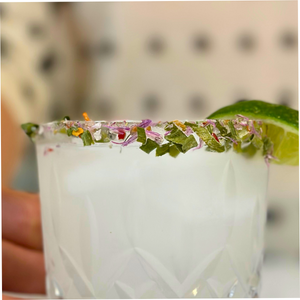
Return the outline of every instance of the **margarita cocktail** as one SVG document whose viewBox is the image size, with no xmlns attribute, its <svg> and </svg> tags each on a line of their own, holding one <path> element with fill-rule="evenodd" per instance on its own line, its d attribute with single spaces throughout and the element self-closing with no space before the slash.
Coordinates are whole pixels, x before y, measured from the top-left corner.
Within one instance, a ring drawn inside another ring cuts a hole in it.
<svg viewBox="0 0 300 300">
<path fill-rule="evenodd" d="M 119 121 L 115 122 L 74 122 L 66 119 L 61 122 L 40 126 L 36 139 L 42 215 L 44 247 L 47 275 L 47 293 L 50 298 L 163 298 L 252 297 L 257 296 L 260 284 L 260 273 L 263 251 L 263 237 L 266 214 L 266 195 L 268 175 L 268 168 L 262 153 L 259 124 L 240 116 L 235 121 L 219 122 L 208 120 L 200 122 L 178 122 L 154 123 L 148 119 L 138 122 Z"/>
</svg>

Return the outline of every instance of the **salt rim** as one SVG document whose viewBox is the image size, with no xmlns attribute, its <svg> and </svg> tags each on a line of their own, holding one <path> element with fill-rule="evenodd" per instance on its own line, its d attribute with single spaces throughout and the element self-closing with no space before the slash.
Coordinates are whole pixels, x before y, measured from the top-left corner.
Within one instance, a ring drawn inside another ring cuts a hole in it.
<svg viewBox="0 0 300 300">
<path fill-rule="evenodd" d="M 273 145 L 269 138 L 264 134 L 263 126 L 268 126 L 259 120 L 252 120 L 242 115 L 236 115 L 236 119 L 226 120 L 218 120 L 208 119 L 197 121 L 181 121 L 177 120 L 161 122 L 155 122 L 149 119 L 145 119 L 140 121 L 129 120 L 101 121 L 93 121 L 89 119 L 86 113 L 83 113 L 85 121 L 71 120 L 67 117 L 61 120 L 40 125 L 29 123 L 22 125 L 23 130 L 33 139 L 41 137 L 45 134 L 65 134 L 70 137 L 82 139 L 84 146 L 88 146 L 98 143 L 106 143 L 118 145 L 125 147 L 132 143 L 137 142 L 141 143 L 140 149 L 147 153 L 149 153 L 156 149 L 156 156 L 161 156 L 167 153 L 174 157 L 181 153 L 185 153 L 191 150 L 196 150 L 205 147 L 207 151 L 220 152 L 227 151 L 232 148 L 237 152 L 241 152 L 249 156 L 253 156 L 257 150 L 262 150 L 264 156 L 267 163 L 272 159 L 277 159 L 272 155 L 273 149 Z"/>
</svg>

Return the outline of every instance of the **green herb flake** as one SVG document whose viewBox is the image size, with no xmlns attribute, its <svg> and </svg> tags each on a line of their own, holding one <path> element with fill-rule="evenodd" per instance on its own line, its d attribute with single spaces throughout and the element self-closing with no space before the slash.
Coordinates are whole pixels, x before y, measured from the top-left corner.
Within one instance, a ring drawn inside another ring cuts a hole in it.
<svg viewBox="0 0 300 300">
<path fill-rule="evenodd" d="M 169 152 L 170 156 L 174 157 L 175 159 L 179 154 L 181 152 L 175 144 L 174 144 L 170 146 L 169 147 Z"/>
<path fill-rule="evenodd" d="M 182 145 L 174 143 L 173 143 L 179 151 L 183 153 Z"/>
<path fill-rule="evenodd" d="M 230 139 L 226 139 L 224 144 L 226 152 L 227 151 L 229 151 L 232 147 L 232 143 Z"/>
<path fill-rule="evenodd" d="M 146 141 L 146 143 L 140 147 L 140 149 L 149 154 L 151 152 L 159 146 L 156 142 L 148 138 Z"/>
<path fill-rule="evenodd" d="M 59 133 L 66 134 L 67 134 L 67 130 L 65 128 L 61 128 L 59 131 Z"/>
<path fill-rule="evenodd" d="M 198 144 L 194 136 L 192 135 L 191 135 L 188 137 L 187 138 L 182 146 L 182 150 L 184 153 L 193 148 L 197 146 L 198 146 Z"/>
<path fill-rule="evenodd" d="M 217 128 L 220 132 L 221 135 L 224 136 L 227 134 L 227 129 L 221 125 L 219 121 L 217 120 L 216 119 L 216 123 L 215 123 Z"/>
<path fill-rule="evenodd" d="M 244 126 L 243 128 L 239 130 L 235 130 L 235 132 L 237 136 L 237 138 L 244 142 L 245 142 L 249 141 L 252 136 L 252 134 L 248 132 L 248 131 Z"/>
<path fill-rule="evenodd" d="M 164 155 L 169 152 L 169 148 L 170 148 L 169 144 L 164 144 L 162 145 L 157 147 L 156 150 L 156 156 L 160 156 Z"/>
<path fill-rule="evenodd" d="M 262 140 L 258 137 L 255 135 L 254 135 L 251 141 L 251 142 L 255 148 L 259 149 L 262 148 L 263 144 L 264 144 Z"/>
<path fill-rule="evenodd" d="M 194 132 L 199 126 L 197 124 L 191 123 L 186 121 L 184 124 L 185 125 L 191 127 L 193 130 Z"/>
<path fill-rule="evenodd" d="M 238 140 L 237 144 L 233 143 L 233 147 L 234 151 L 238 152 L 236 153 L 241 153 L 242 151 L 241 142 L 239 141 Z"/>
<path fill-rule="evenodd" d="M 213 126 L 209 124 L 209 125 L 204 126 L 206 127 L 206 128 L 209 132 L 211 135 L 213 132 Z"/>
<path fill-rule="evenodd" d="M 172 130 L 170 134 L 166 136 L 165 135 L 165 139 L 171 142 L 178 144 L 183 145 L 187 137 L 182 131 L 175 126 Z"/>
<path fill-rule="evenodd" d="M 164 128 L 164 130 L 168 131 L 174 129 L 172 128 L 177 127 L 172 123 L 168 122 Z"/>
<path fill-rule="evenodd" d="M 225 151 L 225 147 L 218 142 L 216 140 L 209 132 L 206 128 L 202 127 L 198 127 L 195 131 L 198 135 L 206 144 L 211 150 L 218 152 L 223 152 Z"/>
<path fill-rule="evenodd" d="M 31 138 L 33 138 L 36 134 L 39 128 L 39 125 L 38 124 L 30 123 L 24 123 L 26 124 L 22 124 L 21 127 L 26 134 Z"/>
<path fill-rule="evenodd" d="M 137 128 L 137 133 L 138 135 L 137 142 L 141 142 L 143 144 L 145 143 L 147 138 L 146 137 L 146 133 L 144 128 L 138 127 Z"/>
<path fill-rule="evenodd" d="M 273 144 L 271 140 L 269 139 L 271 138 L 265 137 L 263 139 L 263 155 L 265 155 L 269 154 L 273 147 Z"/>
<path fill-rule="evenodd" d="M 70 129 L 67 129 L 67 135 L 70 136 L 72 135 L 72 130 L 73 132 L 72 128 L 68 128 Z"/>
<path fill-rule="evenodd" d="M 61 120 L 61 121 L 70 120 L 70 117 L 68 116 L 64 116 Z"/>
<path fill-rule="evenodd" d="M 237 136 L 235 128 L 232 121 L 230 120 L 228 123 L 229 128 L 231 133 L 232 138 L 236 140 L 238 139 Z"/>
<path fill-rule="evenodd" d="M 84 146 L 90 146 L 88 145 L 94 144 L 94 142 L 90 132 L 87 130 L 85 130 L 80 136 L 83 142 Z"/>
<path fill-rule="evenodd" d="M 241 151 L 244 156 L 249 158 L 253 157 L 256 153 L 257 152 L 257 148 L 251 143 L 246 147 L 242 148 L 242 150 Z"/>
</svg>

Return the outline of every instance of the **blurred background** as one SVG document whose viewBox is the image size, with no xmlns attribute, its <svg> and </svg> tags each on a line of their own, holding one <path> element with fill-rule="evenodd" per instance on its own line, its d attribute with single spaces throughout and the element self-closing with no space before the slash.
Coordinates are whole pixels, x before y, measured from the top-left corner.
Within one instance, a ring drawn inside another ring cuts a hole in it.
<svg viewBox="0 0 300 300">
<path fill-rule="evenodd" d="M 258 99 L 298 109 L 298 58 L 297 1 L 251 1 L 245 2 L 172 2 L 82 3 L 2 3 L 0 8 L 1 20 L 1 82 L 2 110 L 9 114 L 16 124 L 27 122 L 48 122 L 68 114 L 73 119 L 82 118 L 82 112 L 87 111 L 91 119 L 134 119 L 151 118 L 155 120 L 176 119 L 202 119 L 222 106 L 245 100 Z M 272 166 L 270 172 L 265 260 L 262 275 L 262 297 L 299 297 L 299 167 Z M 14 167 L 10 185 L 14 188 L 38 193 L 37 169 L 33 144 L 24 139 L 23 159 Z M 2 134 L 7 128 L 2 122 Z"/>
</svg>

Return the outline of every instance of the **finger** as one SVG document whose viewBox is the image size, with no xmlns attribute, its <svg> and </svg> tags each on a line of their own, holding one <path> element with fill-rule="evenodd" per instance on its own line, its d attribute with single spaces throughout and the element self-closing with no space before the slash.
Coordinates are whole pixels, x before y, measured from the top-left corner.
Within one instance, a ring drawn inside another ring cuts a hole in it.
<svg viewBox="0 0 300 300">
<path fill-rule="evenodd" d="M 32 293 L 45 294 L 45 274 L 44 257 L 42 252 L 35 250 L 27 249 L 14 244 L 8 241 L 2 240 L 2 273 L 3 277 L 2 280 L 3 290 L 6 291 L 24 293 Z"/>
<path fill-rule="evenodd" d="M 18 300 L 22 298 L 18 298 L 3 294 L 2 295 L 2 300 Z M 28 299 L 27 297 L 26 299 Z"/>
<path fill-rule="evenodd" d="M 6 189 L 2 189 L 2 237 L 5 239 L 20 245 L 34 249 L 41 250 L 42 248 L 42 234 L 41 227 L 40 204 L 38 195 Z"/>
</svg>

